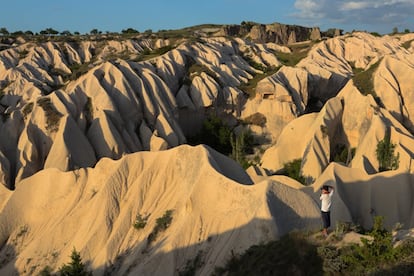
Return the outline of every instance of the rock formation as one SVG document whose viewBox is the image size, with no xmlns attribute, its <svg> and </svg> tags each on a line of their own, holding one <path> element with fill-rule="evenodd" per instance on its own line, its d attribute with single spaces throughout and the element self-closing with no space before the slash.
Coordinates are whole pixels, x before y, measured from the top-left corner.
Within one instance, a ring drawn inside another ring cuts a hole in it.
<svg viewBox="0 0 414 276">
<path fill-rule="evenodd" d="M 0 51 L 0 183 L 0 274 L 38 274 L 46 265 L 56 271 L 75 247 L 95 274 L 163 275 L 184 270 L 187 263 L 200 254 L 203 264 L 198 272 L 202 275 L 210 275 L 216 266 L 222 265 L 235 253 L 242 252 L 251 245 L 275 239 L 294 229 L 316 230 L 320 227 L 318 196 L 321 185 L 335 185 L 333 221 L 351 221 L 369 229 L 374 215 L 383 215 L 388 229 L 398 222 L 409 228 L 414 227 L 412 184 L 414 149 L 413 93 L 412 76 L 414 68 L 412 34 L 377 37 L 361 31 L 320 41 L 322 35 L 319 29 L 277 24 L 261 25 L 245 23 L 240 26 L 226 27 L 213 36 L 204 35 L 180 40 L 141 37 L 121 40 L 48 41 L 36 43 L 17 40 Z M 246 171 L 232 159 L 204 145 L 193 147 L 186 145 L 188 136 L 195 135 L 209 114 L 221 115 L 235 130 L 250 129 L 255 141 L 256 164 Z M 378 144 L 387 134 L 398 158 L 398 169 L 382 172 L 376 152 Z M 285 164 L 298 159 L 304 184 L 282 174 Z M 154 233 L 158 219 L 167 213 L 173 218 L 165 232 Z M 133 224 L 138 218 L 147 222 L 142 229 L 134 229 Z M 236 39 L 217 35 L 221 33 L 235 35 L 240 34 Z"/>
</svg>

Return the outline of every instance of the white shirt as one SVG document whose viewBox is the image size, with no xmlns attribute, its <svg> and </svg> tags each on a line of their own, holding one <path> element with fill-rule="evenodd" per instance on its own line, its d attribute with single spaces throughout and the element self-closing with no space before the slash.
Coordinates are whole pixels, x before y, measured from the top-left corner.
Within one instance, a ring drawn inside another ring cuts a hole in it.
<svg viewBox="0 0 414 276">
<path fill-rule="evenodd" d="M 334 191 L 332 188 L 331 191 L 328 193 L 330 194 L 322 193 L 320 197 L 321 203 L 321 211 L 325 212 L 329 212 L 330 210 L 331 205 L 332 201 L 331 199 Z"/>
</svg>

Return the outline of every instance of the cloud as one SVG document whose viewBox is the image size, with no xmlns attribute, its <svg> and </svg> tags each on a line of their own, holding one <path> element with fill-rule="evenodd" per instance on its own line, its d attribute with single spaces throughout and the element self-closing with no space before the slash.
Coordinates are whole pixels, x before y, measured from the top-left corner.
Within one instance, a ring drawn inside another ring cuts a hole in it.
<svg viewBox="0 0 414 276">
<path fill-rule="evenodd" d="M 399 26 L 414 27 L 414 20 L 412 15 L 414 14 L 414 0 L 359 0 L 348 1 L 340 0 L 296 0 L 294 5 L 297 11 L 293 16 L 302 21 L 313 24 L 326 25 L 336 25 L 341 24 L 345 26 L 366 26 L 379 29 L 388 27 L 389 31 L 393 26 Z"/>
</svg>

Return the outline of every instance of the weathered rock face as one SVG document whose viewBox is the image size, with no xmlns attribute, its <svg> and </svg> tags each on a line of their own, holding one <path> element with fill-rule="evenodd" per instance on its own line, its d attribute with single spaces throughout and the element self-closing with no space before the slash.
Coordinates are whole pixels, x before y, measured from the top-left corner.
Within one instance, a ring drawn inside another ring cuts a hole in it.
<svg viewBox="0 0 414 276">
<path fill-rule="evenodd" d="M 264 181 L 254 190 L 250 178 L 235 161 L 203 146 L 191 147 L 184 145 L 164 152 L 143 152 L 128 155 L 117 161 L 103 159 L 93 168 L 64 172 L 54 169 L 47 169 L 19 183 L 11 196 L 0 186 L 0 199 L 7 199 L 7 203 L 0 210 L 0 242 L 6 250 L 0 250 L 1 265 L 0 274 L 11 275 L 13 271 L 22 274 L 36 274 L 47 265 L 55 272 L 67 259 L 74 247 L 81 253 L 83 259 L 96 276 L 109 273 L 119 275 L 165 275 L 184 270 L 187 262 L 202 250 L 203 267 L 199 268 L 199 273 L 207 275 L 212 274 L 216 266 L 223 266 L 231 254 L 242 252 L 252 245 L 271 240 L 281 236 L 294 229 L 318 227 L 319 219 L 318 207 L 311 198 L 302 191 L 288 187 L 276 181 Z M 157 219 L 163 217 L 169 209 L 171 221 L 167 228 L 154 234 Z M 147 223 L 141 228 L 135 229 L 133 225 L 139 214 Z M 28 268 L 27 258 L 37 265 L 33 269 Z M 295 217 L 285 216 L 288 210 L 295 212 Z"/>
<path fill-rule="evenodd" d="M 396 38 L 390 37 L 377 38 L 365 33 L 357 33 L 320 42 L 312 47 L 307 56 L 294 67 L 283 66 L 274 74 L 258 82 L 256 89 L 257 99 L 247 100 L 241 86 L 263 73 L 257 66 L 264 68 L 276 68 L 282 65 L 274 53 L 293 55 L 290 49 L 273 42 L 298 41 L 306 35 L 317 36 L 318 30 L 280 24 L 242 26 L 259 40 L 271 39 L 272 43 L 263 44 L 250 42 L 240 38 L 228 39 L 222 37 L 206 38 L 194 43 L 183 43 L 164 54 L 149 61 L 136 62 L 121 59 L 126 52 L 135 57 L 141 55 L 144 49 L 153 49 L 158 46 L 169 45 L 169 41 L 162 42 L 158 39 L 154 41 L 148 39 L 104 42 L 84 41 L 78 44 L 49 42 L 42 44 L 24 44 L 0 52 L 0 82 L 4 95 L 1 99 L 3 120 L 0 124 L 2 131 L 0 149 L 4 158 L 0 158 L 4 184 L 13 188 L 13 183 L 42 169 L 56 138 L 56 132 L 67 126 L 59 123 L 62 117 L 69 116 L 75 124 L 91 146 L 97 160 L 102 157 L 119 158 L 124 154 L 144 150 L 159 150 L 177 146 L 186 142 L 185 135 L 191 135 L 200 127 L 207 109 L 217 109 L 237 118 L 246 118 L 257 112 L 266 118 L 265 126 L 252 128 L 258 138 L 274 145 L 285 126 L 294 119 L 309 112 L 319 111 L 330 98 L 335 97 L 353 75 L 355 68 L 363 70 L 380 61 L 379 68 L 374 75 L 374 86 L 384 105 L 400 123 L 412 131 L 410 96 L 411 90 L 409 80 L 412 56 L 406 50 L 402 51 L 400 45 L 409 41 L 409 37 Z M 58 158 L 63 164 L 55 164 L 59 168 L 68 168 L 79 165 L 66 163 L 75 153 L 71 154 L 71 147 L 67 147 L 66 157 Z M 395 97 L 388 95 L 388 90 L 394 91 Z M 53 165 L 57 162 L 48 162 L 48 167 Z M 90 160 L 81 164 L 91 164 Z"/>
<path fill-rule="evenodd" d="M 268 24 L 260 24 L 249 22 L 239 25 L 226 25 L 222 27 L 220 31 L 214 34 L 220 36 L 228 36 L 247 37 L 253 41 L 259 43 L 266 43 L 271 42 L 284 45 L 310 40 L 321 40 L 321 33 L 319 27 L 310 28 L 293 25 L 287 25 L 278 23 Z"/>
</svg>

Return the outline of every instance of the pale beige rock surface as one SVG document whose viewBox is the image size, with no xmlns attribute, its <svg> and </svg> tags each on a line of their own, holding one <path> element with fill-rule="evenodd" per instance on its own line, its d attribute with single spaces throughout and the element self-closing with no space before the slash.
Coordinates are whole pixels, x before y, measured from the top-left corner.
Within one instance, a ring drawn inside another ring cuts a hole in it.
<svg viewBox="0 0 414 276">
<path fill-rule="evenodd" d="M 67 261 L 73 247 L 80 251 L 83 259 L 88 261 L 98 276 L 103 273 L 105 266 L 113 265 L 114 273 L 162 275 L 185 267 L 186 262 L 194 257 L 194 252 L 203 251 L 205 265 L 199 273 L 209 275 L 217 265 L 222 265 L 232 252 L 241 252 L 251 245 L 274 238 L 294 229 L 319 227 L 319 213 L 317 205 L 305 193 L 277 182 L 266 180 L 251 186 L 251 180 L 235 162 L 203 147 L 180 146 L 169 151 L 132 154 L 115 161 L 104 158 L 92 169 L 82 169 L 67 173 L 52 169 L 48 169 L 20 182 L 12 196 L 0 192 L 8 200 L 0 216 L 0 241 L 16 251 L 17 260 L 1 268 L 0 273 L 7 273 L 14 270 L 20 273 L 29 269 L 27 258 L 38 265 L 34 272 L 49 264 L 56 270 L 60 264 Z M 154 227 L 157 219 L 168 210 L 173 210 L 171 224 L 165 232 L 161 232 L 154 242 L 148 243 L 147 238 Z M 137 214 L 149 217 L 145 229 L 137 230 L 132 226 Z"/>
</svg>

